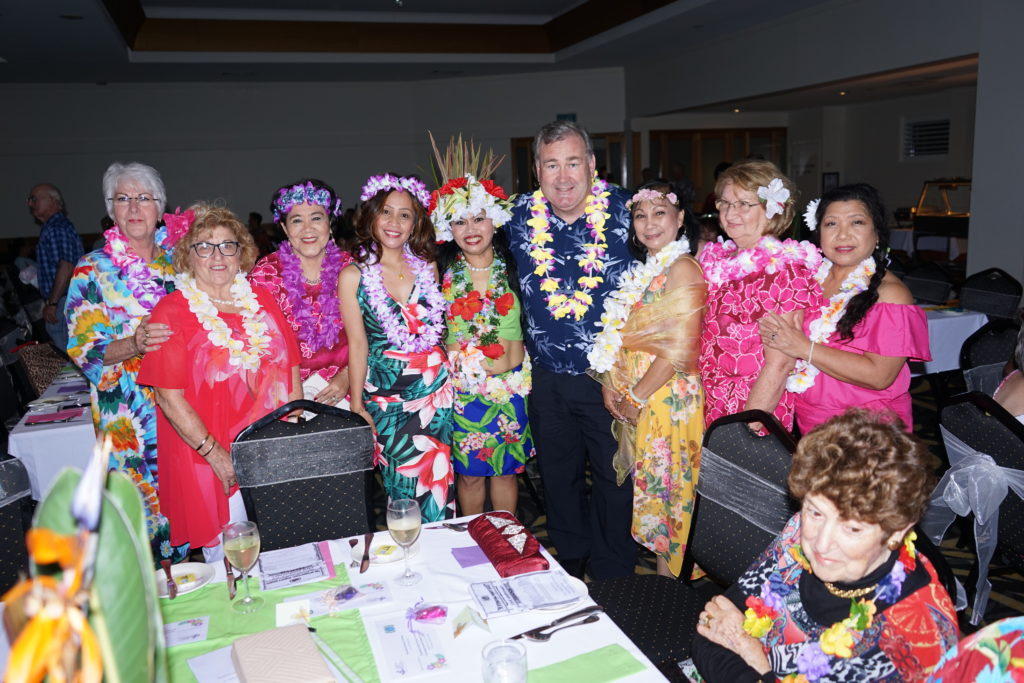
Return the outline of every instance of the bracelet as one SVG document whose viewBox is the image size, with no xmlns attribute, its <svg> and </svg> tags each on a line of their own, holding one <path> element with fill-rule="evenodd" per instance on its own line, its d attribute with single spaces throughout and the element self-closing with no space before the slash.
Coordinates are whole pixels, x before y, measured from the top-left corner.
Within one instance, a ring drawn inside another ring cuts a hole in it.
<svg viewBox="0 0 1024 683">
<path fill-rule="evenodd" d="M 630 405 L 638 410 L 642 407 L 644 402 L 642 402 L 636 397 L 631 388 L 628 388 L 622 391 L 619 391 L 620 399 L 623 402 Z"/>
<path fill-rule="evenodd" d="M 210 446 L 205 453 L 199 453 L 201 457 L 206 458 L 214 449 L 216 445 L 216 440 L 211 440 Z"/>
<path fill-rule="evenodd" d="M 812 339 L 810 350 L 808 356 L 807 361 L 806 361 L 808 365 L 812 364 L 813 354 L 815 343 Z"/>
<path fill-rule="evenodd" d="M 199 452 L 202 447 L 206 444 L 210 437 L 210 433 L 208 432 L 204 439 L 193 449 L 197 452 Z"/>
<path fill-rule="evenodd" d="M 631 402 L 637 405 L 637 407 L 643 406 L 647 403 L 648 399 L 641 399 L 636 395 L 634 391 L 634 387 L 630 387 L 628 390 L 628 395 L 631 400 Z"/>
</svg>

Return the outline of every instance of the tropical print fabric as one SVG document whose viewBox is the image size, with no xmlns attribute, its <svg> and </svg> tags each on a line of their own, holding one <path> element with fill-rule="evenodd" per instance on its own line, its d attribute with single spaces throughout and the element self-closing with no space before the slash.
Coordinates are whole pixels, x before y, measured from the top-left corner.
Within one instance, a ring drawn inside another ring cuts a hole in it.
<svg viewBox="0 0 1024 683">
<path fill-rule="evenodd" d="M 492 476 L 517 474 L 523 472 L 527 460 L 536 454 L 528 421 L 527 398 L 516 393 L 508 393 L 507 400 L 495 401 L 479 394 L 456 392 L 453 438 L 454 470 L 461 475 L 474 476 Z M 524 369 L 521 365 L 495 377 L 501 379 L 513 377 Z"/>
<path fill-rule="evenodd" d="M 929 678 L 929 683 L 966 683 L 973 682 L 986 683 L 1019 682 L 1024 681 L 1024 615 L 1001 620 L 987 626 L 962 640 L 944 655 Z"/>
<path fill-rule="evenodd" d="M 419 502 L 424 523 L 454 517 L 455 501 L 451 455 L 453 393 L 445 350 L 440 344 L 425 352 L 405 352 L 392 347 L 374 312 L 361 281 L 356 294 L 368 343 L 368 369 L 363 391 L 363 401 L 376 426 L 374 463 L 381 471 L 386 491 L 390 499 L 413 498 Z M 401 319 L 410 313 L 388 295 L 388 303 Z M 420 294 L 416 288 L 409 299 L 425 307 L 427 303 L 425 294 Z"/>
<path fill-rule="evenodd" d="M 111 437 L 113 446 L 108 467 L 126 474 L 138 487 L 145 505 L 147 530 L 153 546 L 154 559 L 180 561 L 188 551 L 188 546 L 171 547 L 168 520 L 162 514 L 158 496 L 157 431 L 153 389 L 136 383 L 142 359 L 136 356 L 115 365 L 103 365 L 103 359 L 110 342 L 133 335 L 138 324 L 149 312 L 139 304 L 121 276 L 120 270 L 101 249 L 85 255 L 78 263 L 69 286 L 66 310 L 68 318 L 69 340 L 68 353 L 90 383 L 93 422 L 98 438 Z M 151 274 L 169 292 L 173 291 L 173 269 L 168 252 L 162 252 L 149 266 Z"/>
</svg>

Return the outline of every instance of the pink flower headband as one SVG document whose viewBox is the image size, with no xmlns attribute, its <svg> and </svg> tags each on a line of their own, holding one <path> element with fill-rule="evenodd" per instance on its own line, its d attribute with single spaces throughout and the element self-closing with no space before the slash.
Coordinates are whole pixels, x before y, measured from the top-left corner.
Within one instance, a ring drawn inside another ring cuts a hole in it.
<svg viewBox="0 0 1024 683">
<path fill-rule="evenodd" d="M 295 205 L 306 203 L 323 206 L 332 217 L 338 217 L 341 213 L 341 199 L 333 196 L 329 190 L 315 187 L 310 181 L 303 184 L 298 184 L 288 188 L 282 188 L 279 192 L 279 196 L 273 201 L 273 217 L 275 222 L 279 222 L 286 217 Z"/>
<path fill-rule="evenodd" d="M 426 209 L 430 202 L 430 193 L 422 181 L 414 177 L 400 177 L 385 173 L 377 176 L 371 176 L 363 187 L 360 199 L 365 202 L 383 190 L 404 191 L 413 196 Z"/>
<path fill-rule="evenodd" d="M 673 205 L 677 205 L 677 197 L 674 193 L 670 192 L 666 194 L 660 192 L 649 188 L 645 188 L 638 191 L 625 205 L 628 210 L 635 204 L 641 201 L 648 200 L 652 201 L 663 198 Z"/>
</svg>

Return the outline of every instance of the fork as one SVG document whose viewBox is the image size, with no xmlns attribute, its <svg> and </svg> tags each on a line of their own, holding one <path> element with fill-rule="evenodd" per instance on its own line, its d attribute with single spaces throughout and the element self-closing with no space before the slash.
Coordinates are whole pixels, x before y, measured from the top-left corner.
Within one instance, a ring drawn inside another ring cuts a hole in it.
<svg viewBox="0 0 1024 683">
<path fill-rule="evenodd" d="M 600 615 L 595 613 L 580 621 L 553 629 L 546 632 L 528 633 L 524 634 L 524 637 L 530 640 L 540 642 L 546 642 L 551 639 L 552 635 L 559 631 L 574 627 L 597 622 L 600 618 Z"/>
</svg>

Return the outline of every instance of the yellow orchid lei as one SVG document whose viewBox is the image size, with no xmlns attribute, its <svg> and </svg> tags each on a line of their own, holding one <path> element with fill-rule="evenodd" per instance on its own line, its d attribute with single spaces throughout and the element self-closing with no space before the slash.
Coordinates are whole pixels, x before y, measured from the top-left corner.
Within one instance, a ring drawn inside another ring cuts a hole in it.
<svg viewBox="0 0 1024 683">
<path fill-rule="evenodd" d="M 548 244 L 554 239 L 550 232 L 550 215 L 542 190 L 535 191 L 531 198 L 531 218 L 526 222 L 532 229 L 530 236 L 530 256 L 535 266 L 533 273 L 541 278 L 540 290 L 549 294 L 546 300 L 549 311 L 556 320 L 572 314 L 576 320 L 581 320 L 594 301 L 589 293 L 605 280 L 601 275 L 605 266 L 603 259 L 607 245 L 605 234 L 605 223 L 609 217 L 607 210 L 609 203 L 608 184 L 595 175 L 585 209 L 586 221 L 590 231 L 591 241 L 583 245 L 584 253 L 577 259 L 577 263 L 584 272 L 577 280 L 580 289 L 571 290 L 562 288 L 561 279 L 550 274 L 554 266 L 554 250 Z"/>
<path fill-rule="evenodd" d="M 245 341 L 235 338 L 227 324 L 221 319 L 208 294 L 197 286 L 191 276 L 184 274 L 177 275 L 177 287 L 185 298 L 191 311 L 207 331 L 210 342 L 218 347 L 228 349 L 230 364 L 251 371 L 259 370 L 261 356 L 267 354 L 271 340 L 268 334 L 268 326 L 264 318 L 255 295 L 248 281 L 241 273 L 237 273 L 230 289 L 234 304 L 241 309 Z"/>
</svg>

